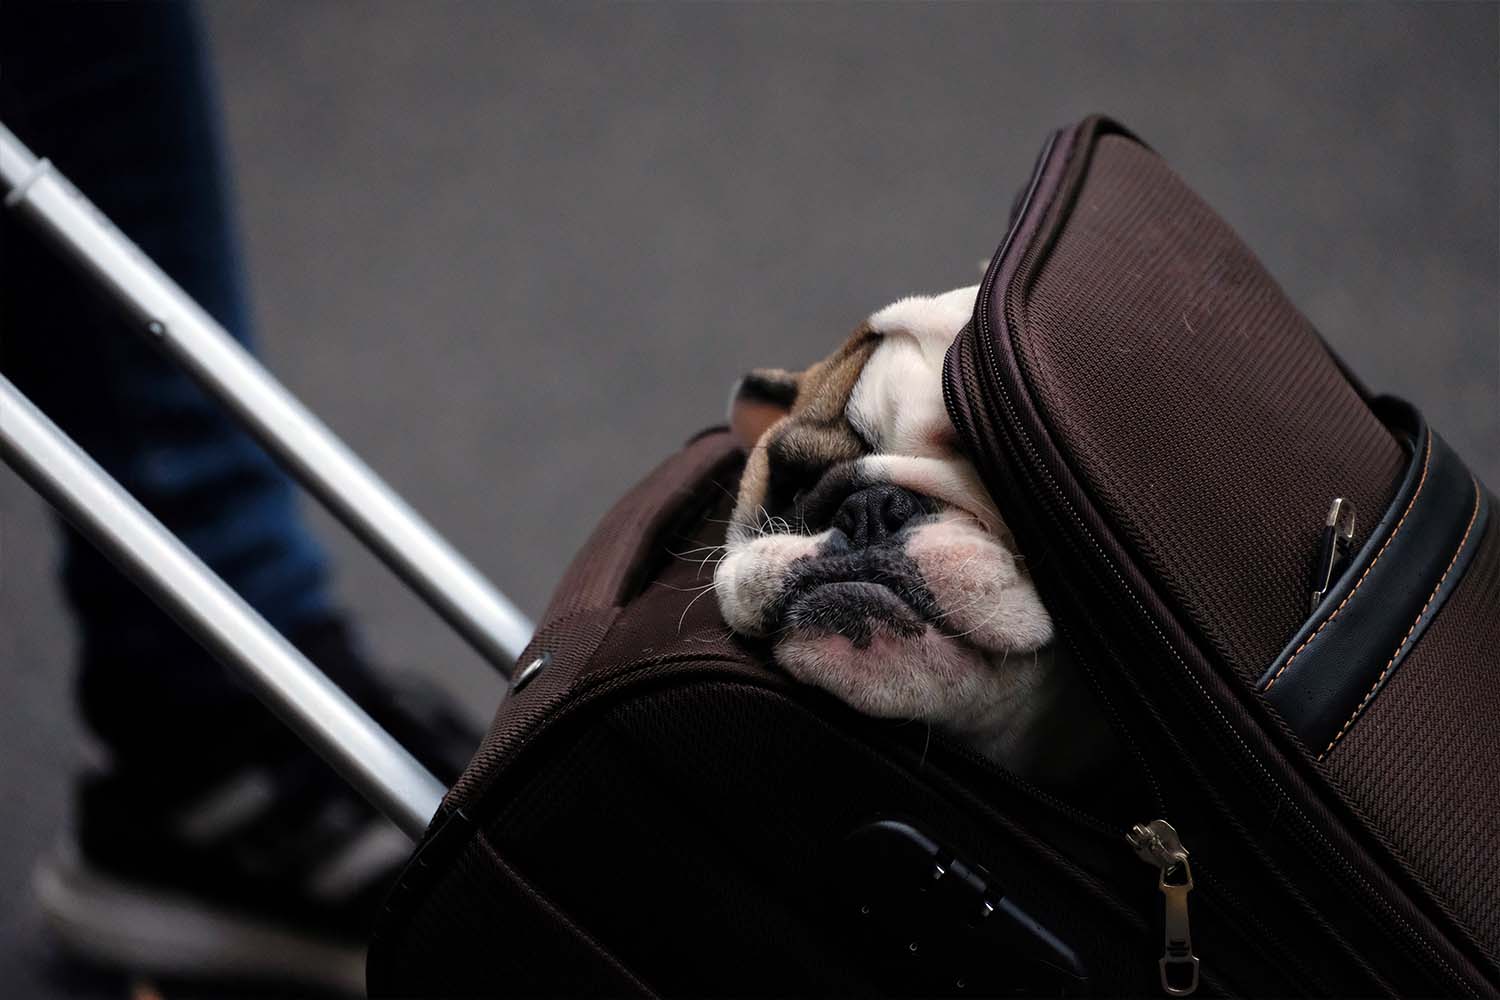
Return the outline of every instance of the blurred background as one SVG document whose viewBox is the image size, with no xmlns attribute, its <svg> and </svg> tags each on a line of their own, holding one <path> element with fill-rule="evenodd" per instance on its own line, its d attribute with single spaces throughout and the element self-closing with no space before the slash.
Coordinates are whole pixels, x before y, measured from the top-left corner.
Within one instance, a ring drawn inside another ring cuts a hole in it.
<svg viewBox="0 0 1500 1000">
<path fill-rule="evenodd" d="M 825 353 L 868 312 L 901 294 L 967 285 L 1001 237 L 1009 204 L 1048 130 L 1096 110 L 1114 114 L 1144 137 L 1239 231 L 1352 367 L 1372 386 L 1412 397 L 1490 485 L 1500 487 L 1500 6 L 1468 5 L 535 6 L 392 2 L 255 5 L 224 1 L 204 6 L 218 68 L 259 333 L 269 367 L 533 617 L 597 517 L 635 479 L 698 428 L 720 420 L 730 382 L 752 365 L 800 366 Z M 90 994 L 102 987 L 57 972 L 29 901 L 27 872 L 67 815 L 68 782 L 83 742 L 69 702 L 73 637 L 52 577 L 54 536 L 40 503 L 6 470 L 0 477 L 0 982 L 9 997 Z M 384 664 L 436 673 L 485 718 L 499 695 L 498 678 L 319 512 L 314 518 L 341 566 L 340 590 Z"/>
</svg>

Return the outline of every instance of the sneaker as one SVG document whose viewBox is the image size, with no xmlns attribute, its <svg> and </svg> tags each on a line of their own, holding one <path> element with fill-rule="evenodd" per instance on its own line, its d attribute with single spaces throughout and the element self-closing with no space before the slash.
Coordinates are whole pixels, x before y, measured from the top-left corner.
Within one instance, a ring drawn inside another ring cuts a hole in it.
<svg viewBox="0 0 1500 1000">
<path fill-rule="evenodd" d="M 215 755 L 234 764 L 201 767 L 191 754 L 170 768 L 119 765 L 79 781 L 76 837 L 59 847 L 35 869 L 34 886 L 44 916 L 68 952 L 99 963 L 169 980 L 279 983 L 341 993 L 364 994 L 364 947 L 377 906 L 412 851 L 408 840 L 270 716 L 249 738 L 235 733 L 245 752 Z M 451 783 L 480 741 L 480 732 L 434 690 L 404 684 L 398 690 L 376 678 L 358 655 L 343 624 L 333 620 L 291 637 L 300 648 L 445 783 Z"/>
</svg>

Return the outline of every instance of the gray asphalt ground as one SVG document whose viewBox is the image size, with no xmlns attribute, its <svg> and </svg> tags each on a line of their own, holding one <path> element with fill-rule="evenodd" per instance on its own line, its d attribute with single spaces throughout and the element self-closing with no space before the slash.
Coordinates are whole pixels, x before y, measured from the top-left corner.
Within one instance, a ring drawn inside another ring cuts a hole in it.
<svg viewBox="0 0 1500 1000">
<path fill-rule="evenodd" d="M 1048 129 L 1098 109 L 1121 117 L 1163 153 L 1245 236 L 1333 344 L 1370 384 L 1413 397 L 1490 484 L 1500 487 L 1500 215 L 1500 43 L 1497 5 L 535 6 L 400 2 L 209 6 L 260 329 L 270 367 L 532 615 L 611 499 L 695 429 L 719 419 L 730 381 L 751 365 L 800 365 L 824 353 L 867 312 L 903 293 L 967 284 L 1000 237 L 1010 199 Z M 65 820 L 69 773 L 83 752 L 68 698 L 73 638 L 53 580 L 53 535 L 38 502 L 8 473 L 0 473 L 4 571 L 0 599 L 0 992 L 7 996 L 119 995 L 117 987 L 61 971 L 37 922 L 26 885 L 30 865 Z M 438 673 L 484 717 L 499 693 L 495 677 L 320 513 L 313 514 L 341 565 L 341 591 L 386 663 Z"/>
</svg>

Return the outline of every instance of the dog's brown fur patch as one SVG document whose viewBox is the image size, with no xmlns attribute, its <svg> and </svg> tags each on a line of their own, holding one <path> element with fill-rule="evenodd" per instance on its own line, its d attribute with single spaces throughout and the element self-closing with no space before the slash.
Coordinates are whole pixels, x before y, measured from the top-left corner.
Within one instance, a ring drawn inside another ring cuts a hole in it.
<svg viewBox="0 0 1500 1000">
<path fill-rule="evenodd" d="M 869 453 L 869 447 L 849 423 L 845 414 L 851 395 L 869 359 L 881 339 L 879 334 L 862 324 L 834 354 L 808 368 L 799 378 L 797 397 L 786 416 L 774 423 L 751 453 L 742 479 L 736 521 L 758 523 L 758 517 L 743 516 L 755 511 L 763 518 L 786 513 L 798 491 L 811 488 L 826 469 Z"/>
</svg>

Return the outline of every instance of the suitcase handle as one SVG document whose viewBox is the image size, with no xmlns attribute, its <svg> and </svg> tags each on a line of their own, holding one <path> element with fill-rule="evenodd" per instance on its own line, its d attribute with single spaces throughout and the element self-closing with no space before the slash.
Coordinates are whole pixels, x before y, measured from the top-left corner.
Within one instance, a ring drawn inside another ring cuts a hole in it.
<svg viewBox="0 0 1500 1000">
<path fill-rule="evenodd" d="M 260 699 L 382 812 L 413 838 L 421 836 L 444 794 L 444 786 L 90 458 L 4 377 L 0 374 L 0 457 L 208 650 L 247 681 Z"/>
<path fill-rule="evenodd" d="M 507 677 L 534 630 L 527 618 L 450 545 L 46 160 L 38 158 L 0 123 L 0 185 L 5 205 L 54 243 L 119 306 L 134 328 L 153 342 L 225 406 L 318 499 L 477 650 Z"/>
<path fill-rule="evenodd" d="M 530 622 L 48 162 L 37 157 L 0 123 L 0 190 L 5 205 L 49 239 L 116 303 L 132 324 L 230 410 L 315 496 L 506 677 L 533 632 Z M 396 825 L 415 839 L 421 835 L 445 794 L 441 783 L 225 584 L 8 381 L 0 375 L 0 456 L 210 652 L 246 679 L 262 701 Z"/>
</svg>

